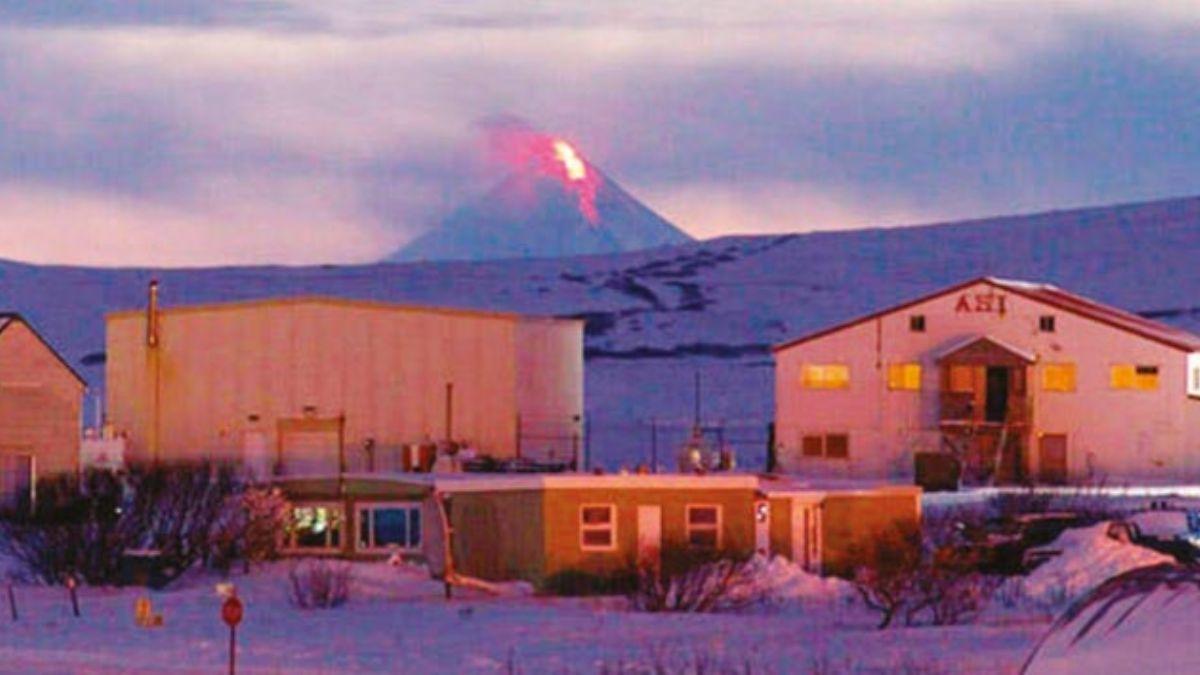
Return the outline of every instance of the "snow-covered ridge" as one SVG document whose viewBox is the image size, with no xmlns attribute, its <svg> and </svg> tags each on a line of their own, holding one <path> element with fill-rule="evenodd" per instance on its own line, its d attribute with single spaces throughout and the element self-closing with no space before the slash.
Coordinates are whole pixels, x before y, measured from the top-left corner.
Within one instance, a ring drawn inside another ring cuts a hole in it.
<svg viewBox="0 0 1200 675">
<path fill-rule="evenodd" d="M 1200 329 L 1200 205 L 1200 197 L 1148 203 L 930 226 L 792 235 L 730 237 L 620 254 L 527 260 L 299 267 L 268 266 L 161 270 L 40 266 L 0 261 L 0 308 L 22 312 L 98 390 L 103 385 L 104 313 L 143 306 L 148 280 L 160 278 L 164 306 L 296 295 L 325 295 L 382 301 L 583 317 L 588 321 L 587 413 L 599 431 L 607 420 L 690 418 L 692 373 L 703 370 L 705 387 L 704 416 L 733 420 L 767 420 L 772 398 L 769 345 L 974 277 L 988 275 L 1049 283 L 1082 295 L 1191 330 Z M 596 446 L 617 441 L 593 437 Z"/>
</svg>

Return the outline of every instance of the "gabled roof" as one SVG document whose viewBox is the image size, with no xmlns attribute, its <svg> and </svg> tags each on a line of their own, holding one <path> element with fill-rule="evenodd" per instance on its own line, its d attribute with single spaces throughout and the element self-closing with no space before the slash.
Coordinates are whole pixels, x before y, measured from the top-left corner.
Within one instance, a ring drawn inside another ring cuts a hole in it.
<svg viewBox="0 0 1200 675">
<path fill-rule="evenodd" d="M 958 341 L 939 351 L 934 354 L 934 359 L 939 362 L 959 354 L 970 348 L 981 346 L 989 346 L 1007 353 L 1019 360 L 1028 363 L 1035 363 L 1037 359 L 1036 355 L 1026 350 L 1019 348 L 999 339 L 987 335 L 983 336 L 972 336 Z"/>
<path fill-rule="evenodd" d="M 940 297 L 951 294 L 981 283 L 1102 323 L 1109 326 L 1185 352 L 1200 352 L 1200 336 L 1073 294 L 1049 284 L 980 276 L 920 297 L 792 340 L 775 346 L 772 352 L 778 352 L 879 318 Z"/>
<path fill-rule="evenodd" d="M 20 323 L 26 326 L 29 330 L 43 345 L 63 366 L 72 375 L 86 388 L 87 382 L 45 338 L 35 329 L 31 323 L 18 313 L 8 312 L 0 312 L 0 335 L 11 325 L 15 323 Z"/>
</svg>

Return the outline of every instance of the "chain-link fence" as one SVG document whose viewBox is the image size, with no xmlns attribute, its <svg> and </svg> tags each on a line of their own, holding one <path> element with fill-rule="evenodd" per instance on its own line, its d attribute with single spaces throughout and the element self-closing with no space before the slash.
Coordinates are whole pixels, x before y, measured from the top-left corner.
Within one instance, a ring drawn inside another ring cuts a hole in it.
<svg viewBox="0 0 1200 675">
<path fill-rule="evenodd" d="M 641 419 L 620 420 L 590 419 L 585 429 L 584 468 L 602 467 L 608 471 L 645 469 L 650 471 L 671 472 L 684 468 L 690 470 L 698 460 L 710 469 L 732 463 L 735 468 L 747 470 L 762 470 L 766 468 L 768 446 L 771 440 L 770 421 L 755 419 L 690 419 L 649 417 Z"/>
</svg>

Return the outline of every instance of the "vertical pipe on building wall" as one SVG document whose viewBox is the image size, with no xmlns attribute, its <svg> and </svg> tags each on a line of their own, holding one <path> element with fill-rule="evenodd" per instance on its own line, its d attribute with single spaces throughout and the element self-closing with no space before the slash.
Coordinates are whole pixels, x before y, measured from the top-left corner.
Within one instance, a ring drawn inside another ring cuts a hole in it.
<svg viewBox="0 0 1200 675">
<path fill-rule="evenodd" d="M 658 472 L 657 424 L 656 420 L 653 416 L 650 420 L 651 442 L 651 470 L 654 474 Z"/>
<path fill-rule="evenodd" d="M 161 373 L 159 349 L 160 338 L 159 333 L 158 285 L 157 279 L 151 279 L 148 288 L 147 320 L 146 333 L 147 355 L 150 362 L 149 366 L 151 381 L 152 416 L 150 428 L 149 450 L 151 455 L 152 463 L 157 464 L 159 459 L 160 450 L 161 392 Z"/>
<path fill-rule="evenodd" d="M 591 428 L 586 418 L 585 417 L 582 421 L 584 437 L 583 452 L 583 466 L 585 471 L 590 470 L 591 468 Z"/>
<path fill-rule="evenodd" d="M 444 440 L 450 442 L 453 437 L 453 394 L 454 384 L 447 381 L 445 391 L 445 421 Z"/>
<path fill-rule="evenodd" d="M 774 473 L 777 468 L 776 429 L 775 422 L 770 422 L 767 426 L 767 451 L 766 468 L 768 473 Z"/>
</svg>

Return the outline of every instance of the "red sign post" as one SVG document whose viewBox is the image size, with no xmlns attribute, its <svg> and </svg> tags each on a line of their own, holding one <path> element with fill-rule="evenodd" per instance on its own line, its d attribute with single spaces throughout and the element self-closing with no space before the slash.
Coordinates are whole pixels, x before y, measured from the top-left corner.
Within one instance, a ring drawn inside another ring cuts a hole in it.
<svg viewBox="0 0 1200 675">
<path fill-rule="evenodd" d="M 236 595 L 232 595 L 226 599 L 221 608 L 221 614 L 222 620 L 230 627 L 229 670 L 230 675 L 234 675 L 235 671 L 236 647 L 236 628 L 243 618 L 244 612 L 244 608 L 242 603 Z"/>
<path fill-rule="evenodd" d="M 77 579 L 72 575 L 67 575 L 65 582 L 66 587 L 68 588 L 70 600 L 72 605 L 73 615 L 78 619 L 81 615 L 78 602 L 77 589 Z"/>
</svg>

